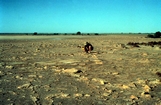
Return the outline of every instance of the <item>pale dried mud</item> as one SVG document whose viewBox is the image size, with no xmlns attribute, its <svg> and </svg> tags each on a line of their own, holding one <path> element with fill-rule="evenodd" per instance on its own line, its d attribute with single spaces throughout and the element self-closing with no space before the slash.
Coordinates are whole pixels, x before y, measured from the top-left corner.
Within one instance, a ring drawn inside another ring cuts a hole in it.
<svg viewBox="0 0 161 105">
<path fill-rule="evenodd" d="M 154 47 L 148 46 L 133 47 L 126 44 L 129 42 L 138 42 L 161 41 L 161 39 L 155 39 L 145 38 L 145 36 L 133 35 L 110 35 L 106 36 L 49 36 L 45 36 L 46 39 L 41 38 L 37 38 L 32 39 L 33 36 L 27 39 L 8 39 L 2 38 L 0 41 L 0 101 L 1 105 L 161 105 L 161 77 L 156 74 L 161 72 L 161 50 L 159 45 Z M 94 46 L 94 50 L 90 54 L 86 54 L 79 46 L 82 46 L 85 41 L 89 41 Z"/>
</svg>

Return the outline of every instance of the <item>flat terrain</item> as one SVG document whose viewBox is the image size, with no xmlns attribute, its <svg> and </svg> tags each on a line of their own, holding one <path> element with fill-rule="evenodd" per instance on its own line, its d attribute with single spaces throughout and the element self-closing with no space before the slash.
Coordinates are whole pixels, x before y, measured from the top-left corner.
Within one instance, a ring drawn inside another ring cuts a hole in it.
<svg viewBox="0 0 161 105">
<path fill-rule="evenodd" d="M 129 42 L 142 42 L 147 43 L 153 41 L 161 41 L 161 39 L 155 39 L 147 38 L 143 35 L 109 35 L 105 36 L 11 36 L 0 36 L 0 101 L 1 105 L 161 105 L 161 49 L 159 45 L 152 46 L 139 45 L 139 47 L 134 47 L 126 44 Z M 94 49 L 90 54 L 86 54 L 80 47 L 87 41 L 91 43 L 94 47 Z"/>
</svg>

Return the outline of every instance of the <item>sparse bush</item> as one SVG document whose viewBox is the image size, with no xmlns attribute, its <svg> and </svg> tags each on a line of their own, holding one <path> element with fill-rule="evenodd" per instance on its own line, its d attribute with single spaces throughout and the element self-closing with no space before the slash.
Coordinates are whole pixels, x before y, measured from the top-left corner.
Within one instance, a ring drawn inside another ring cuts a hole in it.
<svg viewBox="0 0 161 105">
<path fill-rule="evenodd" d="M 37 35 L 37 32 L 34 32 L 33 35 Z"/>
<path fill-rule="evenodd" d="M 155 37 L 151 34 L 148 34 L 147 37 L 149 38 L 153 38 Z"/>
<path fill-rule="evenodd" d="M 159 31 L 154 34 L 155 35 L 149 34 L 146 36 L 149 38 L 160 38 L 161 36 L 161 31 L 160 33 Z"/>
<path fill-rule="evenodd" d="M 81 32 L 79 31 L 75 34 L 80 35 L 81 35 Z"/>
<path fill-rule="evenodd" d="M 95 33 L 95 35 L 100 35 L 97 33 Z"/>
<path fill-rule="evenodd" d="M 157 31 L 159 32 L 157 32 L 154 34 L 154 38 L 160 38 L 161 36 L 161 32 Z"/>
<path fill-rule="evenodd" d="M 59 35 L 59 33 L 54 33 L 54 35 Z"/>
</svg>

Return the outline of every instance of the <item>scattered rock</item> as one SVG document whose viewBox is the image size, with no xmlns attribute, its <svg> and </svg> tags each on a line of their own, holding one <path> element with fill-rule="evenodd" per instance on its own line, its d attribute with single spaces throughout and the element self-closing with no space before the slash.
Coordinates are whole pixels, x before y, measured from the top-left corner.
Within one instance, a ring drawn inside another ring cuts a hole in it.
<svg viewBox="0 0 161 105">
<path fill-rule="evenodd" d="M 151 98 L 151 94 L 150 96 L 149 92 L 142 92 L 141 95 L 141 97 L 147 98 Z"/>
<path fill-rule="evenodd" d="M 58 98 L 69 98 L 70 94 L 63 93 L 60 93 L 53 95 Z"/>
<path fill-rule="evenodd" d="M 100 60 L 94 60 L 96 64 L 102 64 L 104 63 Z"/>
<path fill-rule="evenodd" d="M 138 97 L 134 95 L 132 95 L 131 94 L 130 99 L 134 100 L 138 100 Z"/>
<path fill-rule="evenodd" d="M 151 61 L 148 59 L 142 59 L 137 62 L 144 63 L 149 63 Z"/>
<path fill-rule="evenodd" d="M 50 88 L 52 87 L 49 85 L 43 85 L 45 86 L 41 86 L 43 87 L 45 91 L 49 91 L 49 87 Z"/>
<path fill-rule="evenodd" d="M 146 53 L 141 54 L 144 56 L 145 56 L 149 55 Z"/>
<path fill-rule="evenodd" d="M 18 75 L 14 77 L 17 79 L 18 79 L 22 80 L 23 78 L 24 77 Z"/>
<path fill-rule="evenodd" d="M 12 69 L 15 68 L 11 65 L 6 65 L 5 68 L 8 69 Z"/>
<path fill-rule="evenodd" d="M 139 104 L 143 104 L 142 102 L 149 104 L 153 102 L 160 103 L 160 95 L 159 91 L 161 83 L 161 78 L 160 67 L 161 61 L 159 60 L 161 56 L 157 47 L 158 46 L 150 47 L 144 47 L 139 50 L 132 48 L 128 50 L 123 50 L 123 48 L 130 47 L 124 44 L 116 44 L 115 43 L 126 43 L 127 41 L 120 40 L 117 35 L 118 42 L 112 39 L 112 41 L 114 42 L 107 42 L 111 39 L 106 38 L 105 41 L 100 43 L 95 46 L 95 51 L 90 54 L 85 54 L 79 51 L 81 50 L 76 48 L 77 44 L 73 45 L 70 41 L 66 44 L 66 39 L 59 45 L 52 40 L 50 46 L 48 43 L 44 44 L 45 42 L 42 43 L 43 48 L 39 47 L 41 43 L 37 41 L 30 41 L 26 42 L 22 41 L 24 45 L 18 44 L 20 45 L 18 49 L 14 48 L 15 49 L 9 50 L 10 46 L 2 46 L 8 43 L 0 43 L 0 45 L 4 50 L 0 55 L 1 59 L 0 66 L 0 76 L 1 80 L 0 81 L 1 85 L 0 92 L 3 96 L 1 101 L 7 104 L 18 104 L 21 102 L 27 102 L 39 105 L 42 104 L 58 104 L 58 102 L 61 104 L 78 104 L 92 104 L 122 104 L 127 102 L 131 102 L 130 105 Z M 130 40 L 133 41 L 139 40 L 134 38 L 134 39 Z M 20 43 L 16 41 L 12 44 Z M 66 50 L 72 48 L 72 51 Z M 35 44 L 31 46 L 31 42 Z M 138 46 L 143 47 L 139 43 Z M 83 40 L 78 40 L 78 43 Z M 93 40 L 94 43 L 98 40 Z M 128 73 L 132 73 L 129 76 Z M 116 46 L 113 47 L 114 43 Z M 143 74 L 147 74 L 143 76 Z M 140 77 L 140 79 L 136 79 Z M 9 88 L 5 88 L 9 86 Z M 13 88 L 16 87 L 17 89 Z"/>
<path fill-rule="evenodd" d="M 4 64 L 0 63 L 0 67 L 3 67 L 3 65 Z"/>
<path fill-rule="evenodd" d="M 155 50 L 160 50 L 161 48 L 161 47 L 157 46 L 156 48 L 155 46 Z"/>
<path fill-rule="evenodd" d="M 113 72 L 112 75 L 119 75 L 119 73 L 117 72 Z"/>
<path fill-rule="evenodd" d="M 72 96 L 77 97 L 82 97 L 84 95 L 80 93 L 77 93 Z"/>
<path fill-rule="evenodd" d="M 137 88 L 137 85 L 134 83 L 130 83 L 129 86 L 131 88 Z"/>
<path fill-rule="evenodd" d="M 36 103 L 37 99 L 37 97 L 30 95 L 31 99 Z"/>
<path fill-rule="evenodd" d="M 43 78 L 43 76 L 41 75 L 37 76 L 40 78 Z"/>
<path fill-rule="evenodd" d="M 94 81 L 98 82 L 103 85 L 109 83 L 101 79 L 97 78 L 93 78 L 92 81 Z"/>
<path fill-rule="evenodd" d="M 28 75 L 29 78 L 36 78 L 38 76 L 34 75 Z"/>
<path fill-rule="evenodd" d="M 83 95 L 86 97 L 90 97 L 92 95 L 87 94 Z"/>
<path fill-rule="evenodd" d="M 147 85 L 146 85 L 142 88 L 144 88 L 144 92 L 148 92 L 152 89 Z"/>
<path fill-rule="evenodd" d="M 108 93 L 104 93 L 101 95 L 106 96 L 108 96 L 112 93 L 110 92 L 106 92 Z"/>
<path fill-rule="evenodd" d="M 36 48 L 36 52 L 40 52 L 41 51 L 40 48 Z"/>
<path fill-rule="evenodd" d="M 161 84 L 161 80 L 157 79 L 156 80 L 150 81 L 149 84 L 156 86 L 156 85 Z"/>
<path fill-rule="evenodd" d="M 27 88 L 32 84 L 29 83 L 25 83 L 27 84 L 24 84 L 20 86 L 17 87 L 18 89 Z"/>
<path fill-rule="evenodd" d="M 42 67 L 46 70 L 48 67 L 46 66 Z"/>
<path fill-rule="evenodd" d="M 146 83 L 145 80 L 140 80 L 138 77 L 137 82 L 139 84 L 144 85 Z"/>
<path fill-rule="evenodd" d="M 55 72 L 59 72 L 59 73 L 63 71 L 61 70 L 54 70 Z"/>
<path fill-rule="evenodd" d="M 122 89 L 129 89 L 130 87 L 126 85 L 120 85 L 119 87 Z"/>
<path fill-rule="evenodd" d="M 54 101 L 53 101 L 52 97 L 47 97 L 49 96 L 45 97 L 45 101 L 46 99 L 48 101 L 48 105 L 52 105 Z"/>
<path fill-rule="evenodd" d="M 70 68 L 72 69 L 66 69 L 61 72 L 65 73 L 81 73 L 82 71 L 75 68 Z"/>
<path fill-rule="evenodd" d="M 1 70 L 0 72 L 0 77 L 5 75 Z"/>
<path fill-rule="evenodd" d="M 81 75 L 77 74 L 70 74 L 74 77 L 81 77 Z"/>
<path fill-rule="evenodd" d="M 17 93 L 13 91 L 8 91 L 9 93 L 13 95 L 17 95 Z"/>
<path fill-rule="evenodd" d="M 123 48 L 127 48 L 125 44 L 115 44 L 114 47 Z"/>
</svg>

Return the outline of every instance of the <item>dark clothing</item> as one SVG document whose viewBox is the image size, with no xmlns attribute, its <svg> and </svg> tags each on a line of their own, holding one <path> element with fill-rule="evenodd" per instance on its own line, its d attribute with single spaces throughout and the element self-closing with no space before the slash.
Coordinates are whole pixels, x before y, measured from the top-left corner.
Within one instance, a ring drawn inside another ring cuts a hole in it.
<svg viewBox="0 0 161 105">
<path fill-rule="evenodd" d="M 85 52 L 88 53 L 88 51 L 91 51 L 95 48 L 89 43 L 87 43 L 84 47 Z"/>
</svg>

